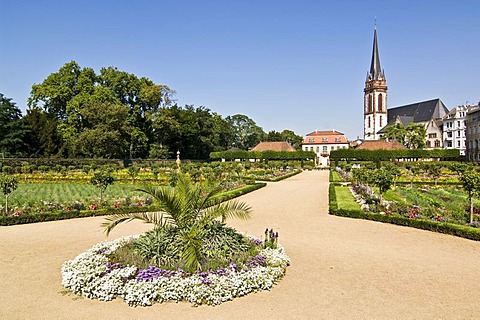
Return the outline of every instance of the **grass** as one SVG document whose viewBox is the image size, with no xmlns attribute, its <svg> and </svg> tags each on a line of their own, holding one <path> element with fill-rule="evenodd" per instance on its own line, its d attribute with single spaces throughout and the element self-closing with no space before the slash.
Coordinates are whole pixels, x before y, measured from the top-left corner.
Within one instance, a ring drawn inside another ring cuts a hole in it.
<svg viewBox="0 0 480 320">
<path fill-rule="evenodd" d="M 359 210 L 360 208 L 359 204 L 355 201 L 355 199 L 350 191 L 348 187 L 335 186 L 335 192 L 337 197 L 337 201 L 338 209 L 347 210 Z"/>
<path fill-rule="evenodd" d="M 72 183 L 29 183 L 25 184 L 19 184 L 17 190 L 14 191 L 9 198 L 9 202 L 11 206 L 36 206 L 40 205 L 44 202 L 51 202 L 61 204 L 70 204 L 76 201 L 82 202 L 87 205 L 93 202 L 99 202 L 99 192 L 97 188 L 90 184 Z M 123 200 L 128 197 L 134 198 L 143 196 L 143 193 L 134 190 L 141 185 L 114 184 L 109 186 L 104 194 L 104 201 Z"/>
</svg>

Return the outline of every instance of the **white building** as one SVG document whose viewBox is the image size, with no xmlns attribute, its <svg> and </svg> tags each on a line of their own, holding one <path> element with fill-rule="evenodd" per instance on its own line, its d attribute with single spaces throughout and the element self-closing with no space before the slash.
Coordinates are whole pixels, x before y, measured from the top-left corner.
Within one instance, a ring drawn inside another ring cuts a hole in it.
<svg viewBox="0 0 480 320">
<path fill-rule="evenodd" d="M 460 106 L 452 109 L 443 119 L 443 145 L 445 149 L 458 149 L 460 152 L 460 156 L 466 156 L 466 116 L 469 108 L 466 106 Z"/>
<path fill-rule="evenodd" d="M 472 107 L 467 113 L 466 120 L 466 156 L 469 161 L 473 161 L 480 162 L 480 102 L 477 108 Z"/>
<path fill-rule="evenodd" d="M 330 131 L 315 131 L 311 133 L 307 134 L 302 144 L 302 150 L 307 151 L 313 151 L 316 155 L 315 164 L 321 166 L 329 166 L 329 156 L 331 151 L 341 149 L 349 148 L 349 143 L 345 137 L 343 133 L 333 130 Z"/>
</svg>

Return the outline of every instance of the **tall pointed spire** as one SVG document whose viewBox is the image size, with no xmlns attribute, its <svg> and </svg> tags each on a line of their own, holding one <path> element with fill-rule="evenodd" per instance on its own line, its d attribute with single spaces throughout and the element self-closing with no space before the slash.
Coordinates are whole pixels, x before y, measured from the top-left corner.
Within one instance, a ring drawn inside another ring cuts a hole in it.
<svg viewBox="0 0 480 320">
<path fill-rule="evenodd" d="M 376 27 L 375 25 L 374 34 L 374 40 L 373 44 L 372 57 L 370 70 L 369 75 L 369 80 L 376 80 L 385 79 L 383 72 L 382 68 L 381 70 L 380 59 L 378 50 L 377 31 Z"/>
</svg>

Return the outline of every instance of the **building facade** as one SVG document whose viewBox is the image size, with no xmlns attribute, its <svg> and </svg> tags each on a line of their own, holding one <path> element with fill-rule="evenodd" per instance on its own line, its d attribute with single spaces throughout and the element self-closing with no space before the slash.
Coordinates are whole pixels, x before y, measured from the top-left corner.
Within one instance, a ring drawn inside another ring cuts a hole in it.
<svg viewBox="0 0 480 320">
<path fill-rule="evenodd" d="M 364 140 L 376 140 L 380 139 L 377 132 L 387 124 L 387 115 L 388 101 L 387 92 L 388 88 L 384 72 L 381 68 L 379 54 L 376 28 L 375 28 L 371 63 L 370 70 L 367 74 L 364 91 Z"/>
<path fill-rule="evenodd" d="M 466 115 L 466 156 L 469 161 L 473 161 L 480 162 L 480 102 L 479 106 L 468 111 Z"/>
<path fill-rule="evenodd" d="M 460 106 L 452 109 L 443 119 L 443 147 L 446 149 L 458 149 L 460 152 L 460 156 L 466 156 L 466 118 L 469 107 L 465 106 Z"/>
<path fill-rule="evenodd" d="M 315 163 L 316 166 L 329 166 L 329 156 L 331 151 L 340 149 L 344 149 L 349 148 L 349 143 L 343 133 L 333 130 L 329 131 L 315 131 L 306 135 L 304 140 L 302 144 L 302 150 L 307 151 L 311 151 L 315 152 L 316 156 Z"/>
</svg>

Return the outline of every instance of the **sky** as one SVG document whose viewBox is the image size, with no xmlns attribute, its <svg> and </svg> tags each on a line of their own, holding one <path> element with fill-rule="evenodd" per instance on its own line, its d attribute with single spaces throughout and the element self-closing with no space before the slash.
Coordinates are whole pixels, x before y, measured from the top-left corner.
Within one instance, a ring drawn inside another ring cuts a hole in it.
<svg viewBox="0 0 480 320">
<path fill-rule="evenodd" d="M 316 130 L 335 130 L 343 132 L 350 139 L 363 136 L 363 90 L 371 59 L 374 27 L 376 22 L 381 64 L 387 79 L 389 108 L 439 97 L 449 109 L 462 104 L 477 104 L 480 99 L 480 25 L 479 20 L 480 0 L 434 1 L 395 1 L 225 0 L 188 1 L 184 0 L 114 0 L 55 1 L 49 0 L 0 0 L 1 13 L 0 24 L 0 92 L 12 99 L 25 114 L 32 85 L 43 81 L 48 75 L 57 71 L 66 63 L 74 60 L 82 67 L 91 67 L 98 73 L 102 67 L 112 66 L 140 77 L 146 77 L 158 84 L 165 84 L 176 91 L 175 100 L 180 105 L 204 106 L 223 116 L 242 114 L 249 116 L 265 131 L 290 129 L 301 136 Z"/>
</svg>

